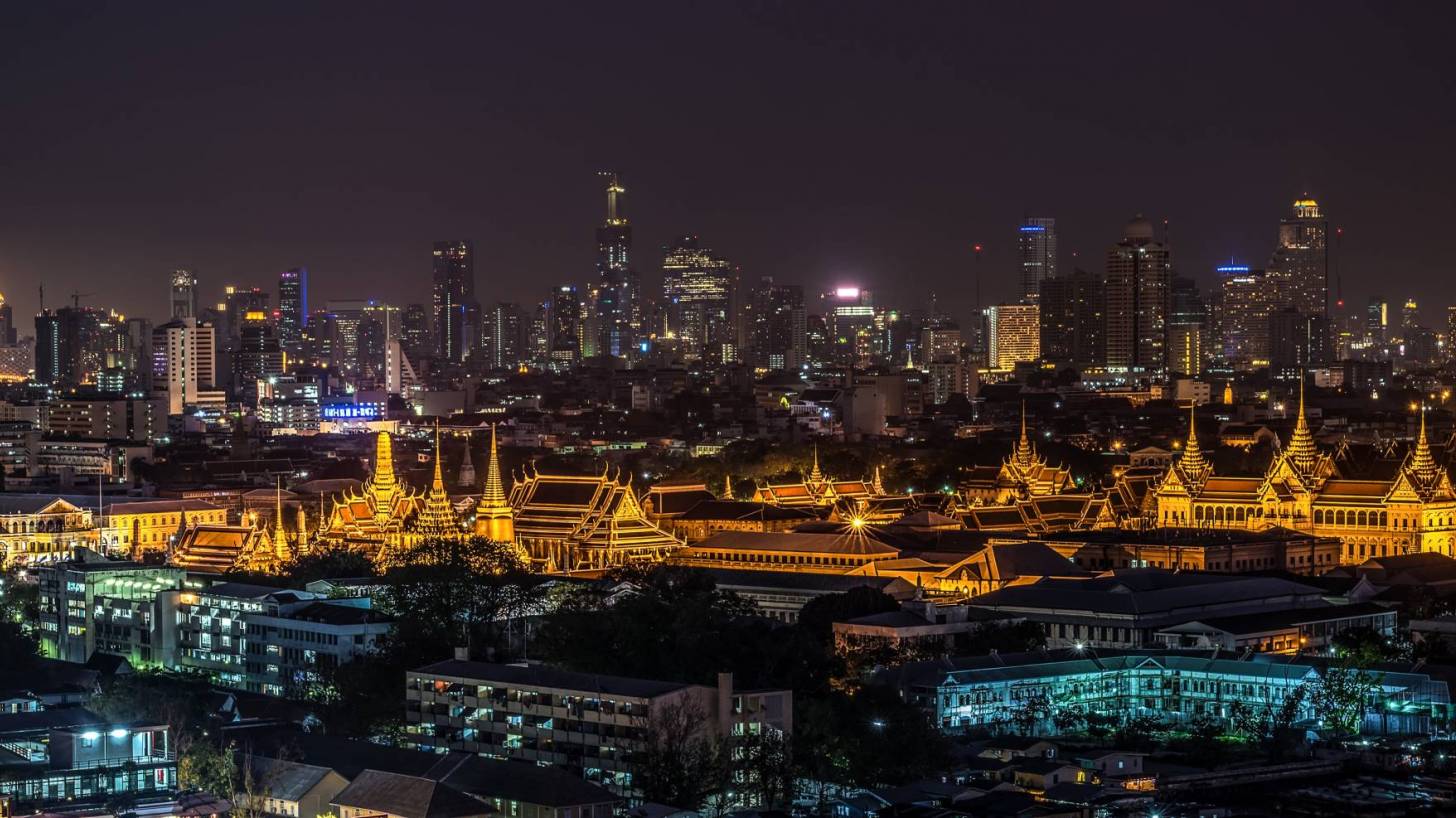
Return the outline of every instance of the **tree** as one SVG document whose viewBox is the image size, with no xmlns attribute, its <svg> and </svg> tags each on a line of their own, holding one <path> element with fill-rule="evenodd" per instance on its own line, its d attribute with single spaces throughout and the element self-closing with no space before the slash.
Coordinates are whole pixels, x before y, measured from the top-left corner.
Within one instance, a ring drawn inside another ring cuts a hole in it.
<svg viewBox="0 0 1456 818">
<path fill-rule="evenodd" d="M 479 536 L 465 539 L 426 540 L 402 552 L 385 575 L 385 606 L 398 618 L 397 629 L 399 639 L 413 639 L 448 650 L 456 646 L 465 646 L 472 654 L 493 652 L 499 645 L 498 636 L 508 620 L 528 612 L 536 598 L 542 580 L 529 570 L 512 544 L 496 542 Z"/>
<path fill-rule="evenodd" d="M 1336 662 L 1325 667 L 1310 692 L 1310 699 L 1316 717 L 1324 727 L 1341 736 L 1358 734 L 1361 728 L 1369 699 L 1379 688 L 1378 680 L 1350 655 L 1346 655 Z"/>
<path fill-rule="evenodd" d="M 717 743 L 710 739 L 707 714 L 699 702 L 690 698 L 682 698 L 654 707 L 641 724 L 642 749 L 634 754 L 635 780 L 644 800 L 691 809 L 700 807 L 720 778 L 719 767 L 727 760 Z"/>
<path fill-rule="evenodd" d="M 734 737 L 729 746 L 735 781 L 751 802 L 761 810 L 775 809 L 789 805 L 794 797 L 794 771 L 793 746 L 788 737 L 778 731 L 766 730 Z"/>
<path fill-rule="evenodd" d="M 1127 719 L 1117 728 L 1115 740 L 1119 746 L 1137 750 L 1151 750 L 1154 733 L 1162 727 L 1161 721 L 1152 716 L 1135 716 Z"/>
<path fill-rule="evenodd" d="M 100 694 L 93 698 L 89 707 L 113 722 L 148 721 L 165 723 L 178 747 L 182 748 L 202 735 L 212 714 L 210 685 L 204 676 L 146 669 L 113 677 Z"/>
<path fill-rule="evenodd" d="M 799 612 L 798 624 L 816 638 L 828 644 L 833 638 L 833 622 L 842 622 L 861 617 L 900 610 L 900 603 L 878 589 L 864 586 L 840 593 L 816 597 L 807 602 Z"/>
<path fill-rule="evenodd" d="M 1023 735 L 1031 735 L 1038 725 L 1050 717 L 1052 712 L 1051 701 L 1045 692 L 1038 690 L 1022 697 L 1011 717 L 1012 722 Z"/>
<path fill-rule="evenodd" d="M 376 573 L 373 563 L 360 551 L 336 545 L 325 545 L 296 557 L 283 568 L 284 572 L 295 587 L 302 587 L 310 582 L 325 579 L 353 577 L 373 577 Z"/>
<path fill-rule="evenodd" d="M 200 790 L 221 798 L 229 799 L 234 796 L 238 773 L 232 747 L 223 747 L 209 741 L 198 740 L 192 743 L 178 755 L 178 781 L 182 788 Z"/>
<path fill-rule="evenodd" d="M 1013 653 L 1028 652 L 1043 649 L 1046 645 L 1046 635 L 1041 626 L 1034 622 L 1022 621 L 1012 623 L 991 621 L 986 623 L 971 631 L 956 635 L 955 646 L 957 655 L 988 655 L 992 652 L 1001 653 Z"/>
</svg>

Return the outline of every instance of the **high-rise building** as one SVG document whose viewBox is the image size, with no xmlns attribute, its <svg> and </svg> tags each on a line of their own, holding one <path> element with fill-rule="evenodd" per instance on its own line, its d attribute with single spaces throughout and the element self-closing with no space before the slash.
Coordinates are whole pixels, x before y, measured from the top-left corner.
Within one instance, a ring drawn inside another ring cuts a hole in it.
<svg viewBox="0 0 1456 818">
<path fill-rule="evenodd" d="M 1269 275 L 1278 290 L 1277 309 L 1291 307 L 1305 315 L 1328 316 L 1328 287 L 1327 221 L 1322 215 L 1319 205 L 1314 199 L 1306 197 L 1294 202 L 1292 215 L 1281 220 L 1277 245 L 1269 265 Z"/>
<path fill-rule="evenodd" d="M 1057 275 L 1057 238 L 1054 218 L 1027 218 L 1018 229 L 1018 236 L 1021 270 L 1021 299 L 1027 303 L 1036 303 L 1040 295 L 1040 282 Z"/>
<path fill-rule="evenodd" d="M 871 291 L 857 286 L 841 286 L 820 295 L 826 306 L 827 359 L 819 362 L 840 366 L 868 364 L 877 352 L 879 335 L 876 331 L 877 316 Z"/>
<path fill-rule="evenodd" d="M 750 328 L 750 342 L 752 349 L 752 365 L 771 370 L 799 370 L 808 362 L 806 315 L 803 290 L 800 285 L 776 285 L 771 277 L 763 277 L 751 293 Z"/>
<path fill-rule="evenodd" d="M 198 318 L 199 314 L 197 288 L 199 280 L 192 271 L 184 269 L 175 269 L 170 275 L 170 319 L 177 319 Z"/>
<path fill-rule="evenodd" d="M 609 178 L 607 187 L 607 217 L 596 232 L 597 246 L 597 289 L 594 311 L 598 318 L 596 354 L 618 357 L 636 354 L 634 348 L 640 328 L 641 315 L 640 288 L 636 273 L 631 268 L 630 257 L 632 230 L 628 219 L 622 214 L 620 198 L 626 192 L 615 174 L 603 174 Z"/>
<path fill-rule="evenodd" d="M 1040 358 L 1040 324 L 1038 304 L 1001 304 L 987 308 L 989 339 L 989 355 L 990 367 L 998 369 L 1013 369 L 1017 363 L 1034 362 Z"/>
<path fill-rule="evenodd" d="M 1389 322 L 1388 314 L 1389 310 L 1387 302 L 1380 296 L 1372 296 L 1367 303 L 1365 315 L 1367 339 L 1369 343 L 1375 346 L 1381 346 L 1387 342 Z"/>
<path fill-rule="evenodd" d="M 284 354 L 276 327 L 270 322 L 267 310 L 252 310 L 241 315 L 237 345 L 231 355 L 233 390 L 240 400 L 251 405 L 256 403 L 258 382 L 283 374 Z"/>
<path fill-rule="evenodd" d="M 478 306 L 475 301 L 474 243 L 465 240 L 437 241 L 433 248 L 433 290 L 435 353 L 442 359 L 458 363 L 463 361 L 474 342 L 476 328 L 472 323 L 471 317 L 478 314 Z"/>
<path fill-rule="evenodd" d="M 357 371 L 377 386 L 387 380 L 391 344 L 401 339 L 403 324 L 399 307 L 371 300 L 365 304 L 360 315 L 356 365 Z"/>
<path fill-rule="evenodd" d="M 549 356 L 551 369 L 558 371 L 568 371 L 581 360 L 581 318 L 582 304 L 575 287 L 564 285 L 555 289 L 549 302 L 548 319 Z"/>
<path fill-rule="evenodd" d="M 229 285 L 224 287 L 224 293 L 221 347 L 226 350 L 233 350 L 237 348 L 242 328 L 249 315 L 259 312 L 268 313 L 269 309 L 270 293 L 258 287 L 244 288 Z"/>
<path fill-rule="evenodd" d="M 153 396 L 167 399 L 167 414 L 172 415 L 181 414 L 186 407 L 211 397 L 216 379 L 215 331 L 211 325 L 198 322 L 194 317 L 171 321 L 153 329 L 152 345 L 153 365 Z"/>
<path fill-rule="evenodd" d="M 1330 362 L 1330 343 L 1331 333 L 1328 319 L 1322 315 L 1302 313 L 1291 306 L 1272 312 L 1269 317 L 1269 363 L 1271 376 L 1292 379 L 1301 377 L 1304 369 L 1325 365 Z"/>
<path fill-rule="evenodd" d="M 722 362 L 724 349 L 736 346 L 736 328 L 733 321 L 734 271 L 730 262 L 713 254 L 710 249 L 702 247 L 697 236 L 683 236 L 665 248 L 662 269 L 667 332 L 679 340 L 685 361 L 695 361 L 705 357 Z"/>
<path fill-rule="evenodd" d="M 1107 312 L 1107 364 L 1109 368 L 1129 372 L 1162 373 L 1167 363 L 1167 322 L 1171 292 L 1171 253 L 1166 245 L 1155 240 L 1153 226 L 1146 218 L 1138 216 L 1127 224 L 1122 240 L 1108 250 L 1107 258 L 1106 294 Z"/>
<path fill-rule="evenodd" d="M 1268 337 L 1269 319 L 1273 297 L 1263 269 L 1253 269 L 1246 265 L 1229 264 L 1217 267 L 1219 289 L 1217 326 L 1219 353 L 1226 365 L 1237 371 L 1247 371 L 1267 366 L 1269 358 Z"/>
<path fill-rule="evenodd" d="M 430 313 L 423 304 L 411 303 L 406 306 L 402 314 L 401 338 L 402 348 L 406 355 L 413 361 L 418 361 L 427 356 L 430 345 Z"/>
<path fill-rule="evenodd" d="M 45 310 L 36 316 L 35 375 L 37 382 L 55 386 L 97 385 L 104 370 L 120 364 L 120 359 L 126 349 L 125 328 L 116 314 L 88 307 L 71 306 L 54 310 Z"/>
<path fill-rule="evenodd" d="M 523 319 L 520 305 L 508 302 L 498 302 L 484 314 L 482 324 L 482 343 L 480 349 L 485 366 L 495 370 L 515 370 L 522 361 L 522 340 Z"/>
<path fill-rule="evenodd" d="M 279 339 L 284 348 L 296 350 L 300 346 L 308 315 L 308 268 L 299 267 L 280 272 L 278 288 L 278 303 L 277 322 Z"/>
<path fill-rule="evenodd" d="M 0 294 L 0 345 L 10 346 L 17 343 L 17 332 L 14 326 L 13 309 L 5 300 L 4 296 Z"/>
<path fill-rule="evenodd" d="M 1174 275 L 1172 280 L 1168 324 L 1168 371 L 1190 375 L 1197 375 L 1202 373 L 1207 362 L 1209 316 L 1208 309 L 1195 280 L 1189 277 Z"/>
<path fill-rule="evenodd" d="M 1076 268 L 1073 272 L 1045 279 L 1041 283 L 1039 309 L 1041 357 L 1051 362 L 1085 367 L 1103 365 L 1106 360 L 1106 283 L 1103 276 Z"/>
</svg>

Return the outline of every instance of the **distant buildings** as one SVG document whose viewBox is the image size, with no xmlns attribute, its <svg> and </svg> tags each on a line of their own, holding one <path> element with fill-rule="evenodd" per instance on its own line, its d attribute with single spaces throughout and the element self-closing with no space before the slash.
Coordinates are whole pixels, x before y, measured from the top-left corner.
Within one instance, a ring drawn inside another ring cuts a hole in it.
<svg viewBox="0 0 1456 818">
<path fill-rule="evenodd" d="M 996 369 L 1013 369 L 1017 363 L 1037 361 L 1041 356 L 1040 342 L 1041 336 L 1041 326 L 1038 306 L 1034 304 L 1021 304 L 1013 305 L 1001 304 L 986 309 L 989 341 L 989 365 Z"/>
<path fill-rule="evenodd" d="M 807 318 L 805 308 L 803 287 L 796 285 L 776 284 L 772 278 L 764 277 L 754 287 L 750 295 L 750 321 L 749 332 L 753 366 L 772 370 L 800 370 L 808 361 Z"/>
<path fill-rule="evenodd" d="M 168 415 L 181 414 L 186 407 L 202 404 L 222 406 L 226 398 L 216 387 L 217 381 L 215 337 L 213 325 L 198 322 L 195 318 L 175 319 L 155 328 L 152 335 L 152 379 L 154 396 L 166 399 Z"/>
<path fill-rule="evenodd" d="M 198 296 L 197 291 L 198 279 L 192 271 L 184 269 L 177 269 L 170 274 L 170 313 L 169 318 L 173 320 L 200 319 Z"/>
<path fill-rule="evenodd" d="M 622 211 L 620 198 L 626 192 L 615 174 L 603 174 L 608 178 L 606 219 L 596 230 L 597 258 L 597 280 L 595 284 L 593 306 L 589 307 L 596 329 L 594 354 L 628 358 L 637 354 L 635 347 L 641 326 L 643 304 L 638 277 L 631 265 L 632 227 Z"/>
<path fill-rule="evenodd" d="M 737 330 L 733 307 L 736 296 L 736 272 L 731 263 L 702 246 L 697 236 L 683 236 L 664 249 L 663 271 L 663 296 L 666 313 L 666 331 L 677 339 L 685 361 L 691 362 L 705 358 L 716 363 L 730 362 L 737 359 Z"/>
<path fill-rule="evenodd" d="M 1018 229 L 1018 242 L 1020 258 L 1021 299 L 1027 303 L 1035 303 L 1040 299 L 1042 281 L 1058 276 L 1056 220 L 1052 218 L 1027 218 Z"/>
<path fill-rule="evenodd" d="M 1171 252 L 1167 245 L 1156 240 L 1152 223 L 1140 216 L 1127 223 L 1122 240 L 1108 250 L 1106 273 L 1106 351 L 1108 367 L 1127 372 L 1158 374 L 1165 372 L 1168 363 L 1167 334 L 1172 288 Z"/>
<path fill-rule="evenodd" d="M 1105 365 L 1106 359 L 1106 279 L 1101 275 L 1078 269 L 1070 273 L 1042 280 L 1038 304 L 1041 356 L 1047 361 L 1084 367 Z"/>
<path fill-rule="evenodd" d="M 478 305 L 475 300 L 474 242 L 460 240 L 435 242 L 433 249 L 433 293 L 435 354 L 445 361 L 462 362 L 474 344 L 476 327 L 474 322 L 478 314 Z"/>
</svg>

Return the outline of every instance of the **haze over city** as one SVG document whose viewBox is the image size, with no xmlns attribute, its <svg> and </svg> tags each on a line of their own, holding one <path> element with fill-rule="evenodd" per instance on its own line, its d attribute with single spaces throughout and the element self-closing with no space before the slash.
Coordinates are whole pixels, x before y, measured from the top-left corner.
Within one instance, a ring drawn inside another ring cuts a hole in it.
<svg viewBox="0 0 1456 818">
<path fill-rule="evenodd" d="M 431 241 L 448 235 L 475 239 L 482 299 L 532 300 L 534 283 L 583 281 L 593 269 L 590 232 L 602 213 L 597 170 L 622 173 L 643 275 L 655 282 L 654 248 L 692 232 L 751 276 L 770 275 L 815 289 L 853 281 L 920 308 L 932 289 L 958 314 L 971 304 L 969 246 L 983 243 L 987 302 L 1015 294 L 1015 225 L 1026 215 L 1057 217 L 1064 264 L 1096 269 L 1133 214 L 1169 220 L 1177 271 L 1208 282 L 1218 262 L 1264 263 L 1291 199 L 1310 193 L 1346 233 L 1335 259 L 1349 297 L 1448 302 L 1451 265 L 1443 231 L 1453 218 L 1451 54 L 1443 40 L 1445 9 L 1367 4 L 1224 4 L 1153 11 L 1131 3 L 1047 8 L 925 3 L 892 11 L 873 3 L 634 4 L 630 11 L 596 4 L 436 5 L 414 10 L 386 4 L 206 6 L 160 3 L 137 6 L 45 5 L 12 9 L 0 37 L 0 171 L 0 289 L 23 316 L 34 313 L 42 281 L 53 307 L 75 290 L 132 315 L 154 311 L 166 269 L 199 270 L 205 301 L 216 300 L 223 282 L 264 281 L 286 267 L 309 266 L 319 294 L 350 288 L 397 302 L 419 299 Z"/>
</svg>

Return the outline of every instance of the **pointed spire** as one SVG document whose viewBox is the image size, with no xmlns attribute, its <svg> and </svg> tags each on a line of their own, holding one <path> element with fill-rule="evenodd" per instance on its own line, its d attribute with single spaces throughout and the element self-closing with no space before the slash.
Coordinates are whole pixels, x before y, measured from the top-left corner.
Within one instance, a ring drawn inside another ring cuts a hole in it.
<svg viewBox="0 0 1456 818">
<path fill-rule="evenodd" d="M 881 466 L 878 464 L 875 465 L 871 487 L 875 494 L 881 496 L 885 494 L 883 483 L 881 477 Z"/>
<path fill-rule="evenodd" d="M 457 481 L 457 485 L 464 487 L 472 487 L 475 485 L 477 478 L 471 455 L 471 447 L 467 439 L 467 445 L 465 446 L 464 455 L 458 474 Z"/>
<path fill-rule="evenodd" d="M 1312 471 L 1318 460 L 1318 451 L 1307 421 L 1305 411 L 1305 385 L 1301 379 L 1298 415 L 1294 431 L 1287 448 L 1287 455 L 1293 465 L 1301 471 L 1307 473 Z"/>
<path fill-rule="evenodd" d="M 1223 398 L 1222 402 L 1226 405 L 1232 405 L 1234 402 L 1234 394 L 1232 386 L 1232 381 L 1226 381 L 1223 393 Z"/>
<path fill-rule="evenodd" d="M 1409 464 L 1410 471 L 1425 481 L 1429 481 L 1438 475 L 1441 467 L 1434 457 L 1427 435 L 1425 409 L 1422 405 L 1419 427 L 1418 439 Z"/>
<path fill-rule="evenodd" d="M 734 500 L 734 493 L 732 484 L 731 475 L 725 473 L 724 484 L 722 495 L 722 499 L 727 500 Z"/>
<path fill-rule="evenodd" d="M 506 505 L 506 497 L 501 476 L 498 452 L 496 427 L 492 423 L 487 471 L 480 506 L 490 508 L 500 508 Z"/>
<path fill-rule="evenodd" d="M 376 445 L 376 454 L 371 482 L 376 494 L 390 493 L 396 485 L 396 479 L 393 467 L 391 439 L 389 433 L 382 431 L 377 434 Z"/>
<path fill-rule="evenodd" d="M 1203 470 L 1207 465 L 1207 461 L 1202 454 L 1196 434 L 1196 404 L 1190 406 L 1190 415 L 1188 436 L 1183 455 L 1180 460 L 1180 464 L 1184 471 L 1190 473 Z"/>
<path fill-rule="evenodd" d="M 1014 452 L 1014 461 L 1021 467 L 1028 468 L 1034 464 L 1035 458 L 1035 451 L 1030 442 L 1028 432 L 1026 406 L 1024 400 L 1021 407 L 1021 421 L 1020 436 Z"/>
<path fill-rule="evenodd" d="M 434 468 L 431 489 L 432 492 L 438 491 L 443 493 L 442 463 L 439 426 L 437 418 L 434 425 Z"/>
<path fill-rule="evenodd" d="M 281 478 L 275 481 L 275 515 L 274 552 L 279 562 L 286 562 L 291 558 L 284 526 L 281 492 Z"/>
<path fill-rule="evenodd" d="M 818 484 L 824 482 L 824 478 L 820 468 L 817 450 L 817 442 L 813 448 L 813 461 L 811 471 L 809 475 L 809 482 L 812 484 Z"/>
</svg>

